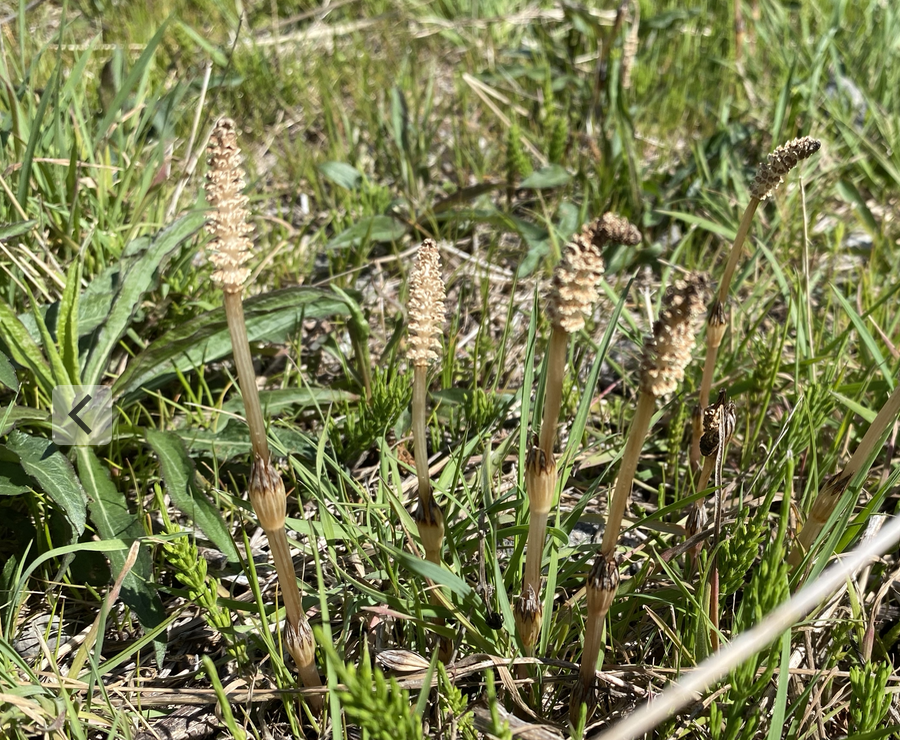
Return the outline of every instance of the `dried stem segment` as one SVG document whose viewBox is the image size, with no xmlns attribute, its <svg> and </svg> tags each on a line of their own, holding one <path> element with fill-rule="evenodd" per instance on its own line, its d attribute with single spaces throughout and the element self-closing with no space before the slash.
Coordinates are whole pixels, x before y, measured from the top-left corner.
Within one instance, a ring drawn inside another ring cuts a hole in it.
<svg viewBox="0 0 900 740">
<path fill-rule="evenodd" d="M 542 591 L 541 564 L 549 512 L 554 500 L 557 481 L 556 466 L 552 455 L 547 456 L 541 448 L 535 446 L 530 450 L 526 463 L 525 481 L 529 499 L 529 527 L 526 545 L 526 557 L 525 572 L 521 595 L 516 603 L 515 612 L 517 631 L 527 654 L 531 654 L 540 631 L 542 615 L 540 596 Z"/>
<path fill-rule="evenodd" d="M 606 557 L 601 553 L 596 558 L 586 583 L 587 605 L 586 631 L 581 665 L 578 679 L 570 701 L 570 716 L 573 720 L 577 718 L 580 704 L 588 703 L 588 717 L 593 710 L 594 686 L 597 662 L 603 645 L 603 630 L 606 616 L 610 608 L 619 584 L 619 574 L 615 559 Z"/>
<path fill-rule="evenodd" d="M 642 391 L 639 396 L 635 413 L 630 426 L 619 472 L 610 502 L 604 534 L 601 545 L 601 554 L 608 558 L 613 558 L 623 518 L 631 493 L 633 481 L 643 444 L 649 430 L 656 403 L 656 396 Z"/>
<path fill-rule="evenodd" d="M 414 369 L 411 420 L 415 464 L 418 482 L 418 492 L 420 501 L 425 502 L 430 501 L 432 497 L 431 485 L 428 468 L 427 425 L 427 365 L 415 365 Z"/>
<path fill-rule="evenodd" d="M 789 557 L 789 565 L 794 568 L 801 563 L 806 553 L 818 537 L 852 479 L 861 472 L 868 469 L 873 452 L 881 443 L 888 429 L 900 414 L 900 383 L 893 392 L 875 418 L 848 462 L 840 473 L 826 480 L 813 504 L 808 518 L 791 550 Z"/>
<path fill-rule="evenodd" d="M 547 369 L 542 422 L 540 436 L 540 448 L 546 457 L 552 457 L 562 399 L 562 395 L 568 339 L 568 333 L 560 326 L 555 325 L 552 329 L 549 344 L 547 358 Z"/>
<path fill-rule="evenodd" d="M 555 495 L 557 480 L 557 472 L 554 459 L 539 448 L 532 448 L 527 457 L 525 479 L 529 499 L 530 521 L 527 548 L 524 584 L 533 588 L 538 595 L 541 591 L 540 567 L 547 520 Z"/>
<path fill-rule="evenodd" d="M 514 607 L 514 615 L 517 633 L 519 636 L 526 654 L 531 655 L 539 637 L 542 624 L 542 605 L 538 594 L 531 585 L 526 584 Z"/>
</svg>

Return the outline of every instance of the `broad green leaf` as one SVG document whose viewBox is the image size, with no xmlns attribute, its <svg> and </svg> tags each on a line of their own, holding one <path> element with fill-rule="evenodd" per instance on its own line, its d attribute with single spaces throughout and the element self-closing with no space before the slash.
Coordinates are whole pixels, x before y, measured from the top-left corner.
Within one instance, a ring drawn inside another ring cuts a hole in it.
<svg viewBox="0 0 900 740">
<path fill-rule="evenodd" d="M 384 215 L 377 215 L 363 218 L 345 231 L 335 237 L 326 245 L 326 249 L 336 249 L 351 246 L 356 246 L 365 242 L 391 242 L 399 240 L 407 231 L 407 226 L 397 219 Z"/>
<path fill-rule="evenodd" d="M 36 382 L 44 391 L 49 396 L 54 386 L 52 374 L 40 348 L 24 325 L 5 301 L 0 298 L 0 336 L 7 347 L 13 360 L 19 364 L 28 368 L 35 376 Z"/>
<path fill-rule="evenodd" d="M 75 447 L 80 481 L 91 499 L 88 508 L 92 522 L 103 540 L 121 540 L 130 545 L 134 540 L 144 536 L 144 530 L 137 515 L 131 513 L 125 495 L 118 490 L 91 447 Z M 166 618 L 156 588 L 151 586 L 152 563 L 148 549 L 142 546 L 135 565 L 125 578 L 121 594 L 124 603 L 132 609 L 145 630 L 151 630 Z M 114 578 L 125 566 L 126 553 L 121 550 L 110 550 L 108 554 Z M 165 649 L 165 636 L 154 642 L 157 664 L 161 664 Z"/>
<path fill-rule="evenodd" d="M 191 26 L 180 20 L 176 20 L 178 27 L 196 44 L 200 47 L 203 51 L 218 67 L 225 68 L 229 66 L 229 57 L 224 54 L 218 46 L 208 40 L 205 36 L 198 32 Z"/>
<path fill-rule="evenodd" d="M 0 496 L 17 496 L 31 491 L 34 483 L 24 470 L 18 457 L 15 453 L 4 446 L 0 446 Z"/>
<path fill-rule="evenodd" d="M 73 468 L 67 459 L 49 439 L 36 437 L 15 430 L 10 433 L 6 448 L 17 455 L 25 472 L 35 480 L 43 491 L 61 508 L 73 530 L 73 542 L 84 532 L 86 520 L 86 495 Z"/>
<path fill-rule="evenodd" d="M 132 361 L 113 386 L 113 396 L 118 399 L 132 400 L 145 390 L 159 387 L 180 372 L 190 371 L 207 362 L 213 362 L 231 354 L 231 339 L 223 309 L 219 308 L 180 325 L 154 342 Z M 297 330 L 303 319 L 316 319 L 328 316 L 347 316 L 349 311 L 345 302 L 332 293 L 303 286 L 285 289 L 253 297 L 245 302 L 244 309 L 249 341 L 277 343 L 283 341 Z"/>
<path fill-rule="evenodd" d="M 267 391 L 260 391 L 259 395 L 262 409 L 267 416 L 275 415 L 287 409 L 301 408 L 338 403 L 347 403 L 359 400 L 359 396 L 351 392 L 337 389 L 308 387 L 310 388 L 292 388 Z M 222 410 L 230 413 L 243 414 L 244 410 L 243 400 L 236 396 L 223 405 Z"/>
<path fill-rule="evenodd" d="M 572 178 L 571 174 L 562 166 L 557 164 L 553 164 L 538 170 L 534 172 L 520 182 L 518 187 L 524 189 L 548 189 L 562 186 L 568 183 Z"/>
<path fill-rule="evenodd" d="M 351 190 L 357 189 L 362 179 L 362 175 L 357 169 L 346 163 L 335 161 L 331 161 L 320 164 L 318 168 L 323 177 L 335 184 L 346 189 Z"/>
<path fill-rule="evenodd" d="M 19 387 L 19 382 L 12 364 L 6 354 L 0 351 L 0 384 L 13 391 L 17 391 Z"/>
<path fill-rule="evenodd" d="M 446 587 L 461 599 L 465 599 L 473 594 L 472 588 L 466 582 L 446 568 L 413 555 L 388 545 L 382 545 L 392 556 L 395 560 L 400 561 L 403 567 L 420 576 L 429 579 L 435 583 Z"/>
<path fill-rule="evenodd" d="M 862 417 L 867 423 L 871 424 L 877 416 L 877 412 L 867 408 L 850 398 L 842 394 L 832 390 L 831 394 L 851 411 L 856 414 Z"/>
<path fill-rule="evenodd" d="M 13 223 L 0 227 L 0 239 L 7 239 L 27 233 L 37 224 L 37 220 L 28 220 Z"/>
<path fill-rule="evenodd" d="M 44 422 L 48 420 L 50 415 L 48 411 L 24 406 L 19 406 L 11 405 L 0 411 L 0 435 L 8 434 L 10 430 L 14 428 L 18 422 L 31 422 L 35 421 Z"/>
<path fill-rule="evenodd" d="M 57 337 L 63 364 L 71 384 L 80 385 L 80 370 L 78 340 L 78 315 L 82 266 L 81 260 L 76 258 L 71 265 L 66 278 L 66 283 L 63 295 L 60 302 L 59 315 L 57 326 Z"/>
<path fill-rule="evenodd" d="M 127 257 L 141 251 L 141 256 L 120 278 L 121 286 L 101 327 L 91 349 L 83 375 L 83 384 L 88 385 L 98 385 L 102 379 L 112 353 L 117 343 L 127 330 L 134 314 L 145 294 L 156 282 L 160 265 L 167 259 L 203 225 L 204 217 L 202 213 L 193 213 L 185 216 L 152 237 L 143 237 L 127 245 L 123 256 Z"/>
<path fill-rule="evenodd" d="M 781 659 L 776 696 L 772 711 L 772 718 L 767 740 L 777 740 L 781 737 L 784 725 L 788 693 L 788 685 L 790 678 L 791 634 L 789 629 L 781 636 Z"/>
<path fill-rule="evenodd" d="M 163 479 L 170 497 L 175 506 L 198 526 L 209 540 L 233 563 L 239 563 L 238 554 L 221 513 L 199 488 L 195 469 L 180 438 L 173 433 L 147 430 L 145 436 L 147 441 L 159 458 Z"/>
<path fill-rule="evenodd" d="M 191 454 L 209 453 L 215 455 L 217 459 L 228 459 L 250 453 L 251 447 L 248 428 L 243 420 L 233 420 L 226 424 L 221 424 L 216 430 L 193 429 L 175 430 Z M 315 458 L 315 449 L 305 435 L 288 428 L 271 428 L 269 436 L 278 440 L 281 447 L 286 450 L 290 450 L 292 454 L 311 459 Z"/>
</svg>

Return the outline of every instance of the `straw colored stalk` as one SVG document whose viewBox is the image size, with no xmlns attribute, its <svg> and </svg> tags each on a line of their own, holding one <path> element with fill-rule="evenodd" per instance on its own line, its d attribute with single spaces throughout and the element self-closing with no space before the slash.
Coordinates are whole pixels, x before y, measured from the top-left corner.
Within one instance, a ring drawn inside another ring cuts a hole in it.
<svg viewBox="0 0 900 740">
<path fill-rule="evenodd" d="M 427 559 L 439 565 L 444 534 L 444 523 L 442 511 L 434 499 L 428 469 L 427 424 L 427 372 L 429 364 L 438 359 L 441 348 L 440 334 L 442 330 L 445 314 L 444 300 L 445 290 L 440 271 L 440 257 L 436 243 L 431 239 L 426 239 L 419 247 L 415 264 L 410 277 L 410 293 L 408 305 L 409 321 L 409 344 L 408 357 L 413 367 L 412 427 L 415 465 L 417 474 L 419 502 L 415 517 Z"/>
<path fill-rule="evenodd" d="M 211 208 L 206 228 L 213 237 L 208 246 L 209 258 L 215 269 L 211 278 L 223 287 L 225 311 L 232 341 L 233 353 L 251 439 L 253 458 L 250 477 L 249 498 L 270 545 L 286 612 L 285 641 L 289 652 L 296 663 L 302 683 L 308 687 L 322 686 L 315 664 L 315 643 L 302 604 L 285 529 L 286 497 L 283 482 L 271 462 L 243 313 L 242 289 L 250 274 L 246 264 L 252 252 L 252 225 L 248 223 L 247 198 L 243 193 L 244 179 L 241 154 L 233 121 L 224 117 L 216 125 L 210 138 L 208 151 L 210 168 L 207 177 L 207 198 Z M 310 705 L 317 711 L 322 707 L 322 696 L 314 695 L 309 698 Z"/>
<path fill-rule="evenodd" d="M 737 231 L 715 299 L 710 308 L 707 321 L 707 348 L 699 396 L 699 407 L 704 408 L 708 405 L 718 351 L 724 336 L 727 320 L 726 307 L 732 280 L 755 213 L 761 201 L 770 198 L 783 181 L 783 177 L 800 162 L 818 151 L 821 145 L 820 141 L 807 136 L 791 140 L 768 155 L 767 161 L 758 165 L 755 177 L 750 187 L 750 201 L 746 207 Z M 695 470 L 699 465 L 699 456 L 698 436 L 695 429 L 690 455 L 691 466 Z"/>
<path fill-rule="evenodd" d="M 445 289 L 441 273 L 440 255 L 435 240 L 427 239 L 420 245 L 410 279 L 410 294 L 408 303 L 409 325 L 409 342 L 408 357 L 413 367 L 412 427 L 415 465 L 418 479 L 418 505 L 413 514 L 427 561 L 440 565 L 442 561 L 442 551 L 445 529 L 442 510 L 434 498 L 428 469 L 427 424 L 427 373 L 430 363 L 439 359 L 441 348 L 440 338 L 445 316 Z M 452 643 L 443 637 L 439 642 L 439 658 L 448 663 L 452 654 Z M 441 603 L 437 593 L 431 593 L 432 604 Z M 436 619 L 435 624 L 444 624 L 443 619 Z"/>
<path fill-rule="evenodd" d="M 642 237 L 637 228 L 625 219 L 610 212 L 584 226 L 566 246 L 562 257 L 554 272 L 546 311 L 551 323 L 551 332 L 546 360 L 547 368 L 539 445 L 528 452 L 525 475 L 526 490 L 529 501 L 529 527 L 526 545 L 526 561 L 522 592 L 514 610 L 519 637 L 527 654 L 531 654 L 542 624 L 541 591 L 541 564 L 547 522 L 557 486 L 557 472 L 554 456 L 554 447 L 561 404 L 569 335 L 584 328 L 586 317 L 591 315 L 599 298 L 598 287 L 604 272 L 602 251 L 609 244 L 637 245 Z"/>
<path fill-rule="evenodd" d="M 789 565 L 794 569 L 802 562 L 805 555 L 816 540 L 853 478 L 870 467 L 874 451 L 880 446 L 889 428 L 900 415 L 900 385 L 899 383 L 867 430 L 860 443 L 841 472 L 827 479 L 821 488 L 812 506 L 809 516 L 791 550 L 789 557 Z"/>
<path fill-rule="evenodd" d="M 635 472 L 658 398 L 674 392 L 682 379 L 694 345 L 698 320 L 703 316 L 708 284 L 704 275 L 691 274 L 684 280 L 679 280 L 666 291 L 660 316 L 654 325 L 652 335 L 645 341 L 641 369 L 640 391 L 636 409 L 628 435 L 621 465 L 609 506 L 603 540 L 587 583 L 587 602 L 586 633 L 580 675 L 570 706 L 573 718 L 577 717 L 577 705 L 591 694 L 596 665 L 603 639 L 603 624 L 618 585 L 615 551 L 624 514 L 631 492 Z"/>
</svg>

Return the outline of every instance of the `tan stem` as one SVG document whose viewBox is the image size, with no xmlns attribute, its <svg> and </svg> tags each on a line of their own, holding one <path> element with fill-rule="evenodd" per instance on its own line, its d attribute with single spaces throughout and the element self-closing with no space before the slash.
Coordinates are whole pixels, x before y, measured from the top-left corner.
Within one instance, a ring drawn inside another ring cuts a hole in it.
<svg viewBox="0 0 900 740">
<path fill-rule="evenodd" d="M 714 455 L 704 458 L 703 467 L 698 480 L 697 491 L 701 491 L 707 488 L 712 473 L 715 466 L 715 455 Z"/>
<path fill-rule="evenodd" d="M 547 369 L 542 422 L 540 436 L 540 447 L 548 458 L 552 457 L 562 399 L 562 395 L 568 339 L 568 334 L 561 326 L 554 326 L 551 333 L 547 356 Z"/>
<path fill-rule="evenodd" d="M 754 215 L 760 202 L 757 198 L 751 197 L 744 213 L 729 256 L 719 287 L 718 299 L 722 304 L 726 303 L 730 289 L 731 281 L 741 254 L 743 244 L 746 239 Z"/>
<path fill-rule="evenodd" d="M 426 399 L 427 401 L 427 365 L 414 365 L 412 412 L 412 427 L 415 463 L 418 481 L 418 489 L 420 500 L 426 503 L 432 498 L 431 485 L 428 470 Z"/>
<path fill-rule="evenodd" d="M 630 427 L 621 465 L 609 507 L 605 531 L 601 545 L 601 554 L 608 559 L 613 556 L 618 539 L 622 521 L 631 493 L 633 481 L 643 444 L 647 435 L 656 404 L 656 396 L 641 390 L 638 400 L 634 418 Z"/>
<path fill-rule="evenodd" d="M 539 599 L 541 592 L 541 566 L 543 549 L 546 533 L 546 528 L 549 511 L 531 511 L 529 524 L 524 579 L 524 588 L 531 586 Z"/>
<path fill-rule="evenodd" d="M 869 427 L 860 443 L 840 474 L 826 481 L 821 488 L 811 509 L 809 517 L 802 529 L 789 555 L 789 565 L 793 568 L 800 564 L 805 554 L 817 538 L 851 480 L 864 469 L 876 445 L 880 444 L 889 427 L 900 413 L 900 383 L 893 392 Z"/>
<path fill-rule="evenodd" d="M 306 618 L 302 604 L 285 529 L 283 527 L 278 530 L 265 531 L 270 547 L 275 565 L 287 619 L 293 625 Z"/>
<path fill-rule="evenodd" d="M 605 622 L 606 612 L 599 614 L 588 614 L 584 642 L 582 660 L 580 668 L 579 679 L 585 688 L 589 687 L 593 681 L 596 674 L 596 666 L 603 644 L 603 633 Z"/>
<path fill-rule="evenodd" d="M 224 306 L 232 342 L 233 354 L 247 420 L 253 452 L 265 463 L 269 462 L 270 456 L 264 420 L 261 408 L 244 316 L 241 292 L 233 289 L 224 291 Z"/>
<path fill-rule="evenodd" d="M 275 565 L 287 620 L 287 628 L 293 630 L 295 635 L 306 635 L 309 641 L 313 639 L 306 615 L 302 607 L 301 596 L 297 582 L 285 527 L 274 530 L 264 530 L 267 537 Z M 314 657 L 314 647 L 311 642 L 304 651 L 298 653 L 296 646 L 289 639 L 289 649 L 296 663 L 301 681 L 305 687 L 314 687 L 322 685 Z M 318 711 L 322 705 L 322 696 L 309 696 L 309 704 Z"/>
<path fill-rule="evenodd" d="M 710 396 L 719 346 L 721 342 L 714 340 L 713 336 L 715 333 L 711 326 L 707 332 L 707 345 L 699 396 L 699 403 L 701 411 L 709 405 Z"/>
</svg>

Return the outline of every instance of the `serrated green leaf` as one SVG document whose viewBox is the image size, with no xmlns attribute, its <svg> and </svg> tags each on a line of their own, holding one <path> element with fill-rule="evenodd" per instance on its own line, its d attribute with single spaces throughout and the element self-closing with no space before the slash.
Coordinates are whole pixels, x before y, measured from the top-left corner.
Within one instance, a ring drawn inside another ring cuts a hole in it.
<svg viewBox="0 0 900 740">
<path fill-rule="evenodd" d="M 31 436 L 14 429 L 8 437 L 7 448 L 17 455 L 24 471 L 36 481 L 40 487 L 62 510 L 73 531 L 73 542 L 84 532 L 86 521 L 86 495 L 74 470 L 68 460 L 49 439 Z"/>
<path fill-rule="evenodd" d="M 387 215 L 376 215 L 363 218 L 345 231 L 335 237 L 326 245 L 326 249 L 335 249 L 358 245 L 365 242 L 395 242 L 405 235 L 408 227 L 403 223 Z"/>
<path fill-rule="evenodd" d="M 120 288 L 101 327 L 90 351 L 82 377 L 84 385 L 99 385 L 113 350 L 130 325 L 132 318 L 144 295 L 157 281 L 159 268 L 184 242 L 192 237 L 205 221 L 202 213 L 193 213 L 185 216 L 152 237 L 142 237 L 126 246 L 124 256 L 129 256 L 137 251 L 141 251 L 141 256 L 120 278 Z"/>
<path fill-rule="evenodd" d="M 49 397 L 54 385 L 52 374 L 41 350 L 24 325 L 5 301 L 0 298 L 0 336 L 7 347 L 13 360 L 19 364 L 25 366 L 34 374 L 36 382 Z"/>
<path fill-rule="evenodd" d="M 188 372 L 207 362 L 213 362 L 231 354 L 231 339 L 223 309 L 219 308 L 180 325 L 154 342 L 132 361 L 113 386 L 113 396 L 127 402 L 142 394 L 142 389 L 153 389 L 165 383 L 178 372 Z M 345 302 L 329 292 L 303 286 L 285 289 L 253 297 L 245 302 L 244 307 L 248 336 L 251 342 L 280 342 L 297 330 L 303 319 L 315 319 L 330 316 L 347 316 L 349 311 Z"/>
<path fill-rule="evenodd" d="M 199 488 L 195 469 L 180 438 L 174 433 L 146 430 L 145 438 L 159 458 L 163 480 L 172 501 L 181 512 L 188 516 L 232 563 L 238 563 L 239 559 L 237 551 L 221 513 Z"/>
<path fill-rule="evenodd" d="M 333 183 L 348 190 L 354 190 L 358 188 L 362 180 L 362 175 L 357 169 L 346 163 L 335 161 L 331 161 L 320 164 L 318 168 L 323 177 Z"/>
<path fill-rule="evenodd" d="M 564 185 L 571 181 L 572 175 L 563 167 L 557 164 L 553 164 L 535 171 L 520 182 L 518 187 L 524 189 L 547 189 L 559 187 Z"/>
<path fill-rule="evenodd" d="M 88 508 L 92 522 L 103 539 L 120 540 L 129 544 L 145 534 L 137 515 L 131 513 L 124 495 L 115 486 L 91 447 L 76 447 L 78 472 L 82 485 L 91 499 Z M 121 596 L 125 604 L 133 610 L 143 628 L 150 631 L 166 617 L 156 589 L 151 587 L 152 563 L 148 549 L 142 546 L 134 566 L 124 579 Z M 121 572 L 125 565 L 126 553 L 120 549 L 108 553 L 114 577 Z M 162 635 L 154 644 L 157 662 L 160 666 L 165 650 L 165 639 Z"/>
<path fill-rule="evenodd" d="M 3 352 L 0 352 L 0 384 L 13 391 L 17 391 L 19 387 L 18 379 L 14 369 L 10 360 Z"/>
</svg>

